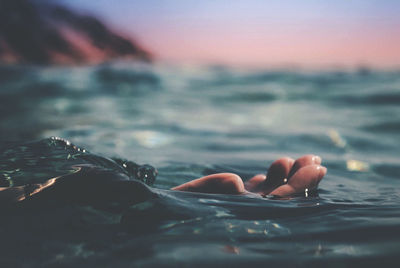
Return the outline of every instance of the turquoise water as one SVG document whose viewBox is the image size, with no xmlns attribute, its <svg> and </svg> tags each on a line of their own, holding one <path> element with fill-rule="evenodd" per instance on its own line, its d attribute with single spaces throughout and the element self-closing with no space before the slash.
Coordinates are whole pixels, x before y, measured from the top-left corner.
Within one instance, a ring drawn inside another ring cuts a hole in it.
<svg viewBox="0 0 400 268">
<path fill-rule="evenodd" d="M 0 249 L 2 253 L 1 266 L 108 266 L 176 266 L 272 264 L 284 264 L 294 266 L 342 266 L 395 264 L 399 261 L 400 245 L 400 157 L 400 71 L 352 70 L 322 70 L 318 71 L 263 69 L 244 69 L 215 66 L 144 65 L 125 63 L 115 63 L 86 67 L 0 67 L 0 166 L 3 180 L 15 184 L 43 180 L 70 172 L 71 165 L 85 161 L 97 165 L 105 165 L 101 157 L 126 159 L 141 164 L 150 164 L 159 170 L 154 187 L 160 198 L 152 199 L 122 211 L 77 205 L 6 212 L 2 220 Z M 297 157 L 309 153 L 320 155 L 329 172 L 320 185 L 317 196 L 281 200 L 231 196 L 171 192 L 165 189 L 209 173 L 226 171 L 237 173 L 245 180 L 257 173 L 264 173 L 271 162 L 283 156 Z M 51 136 L 63 137 L 85 150 L 89 158 L 74 157 L 82 152 L 52 143 Z"/>
</svg>

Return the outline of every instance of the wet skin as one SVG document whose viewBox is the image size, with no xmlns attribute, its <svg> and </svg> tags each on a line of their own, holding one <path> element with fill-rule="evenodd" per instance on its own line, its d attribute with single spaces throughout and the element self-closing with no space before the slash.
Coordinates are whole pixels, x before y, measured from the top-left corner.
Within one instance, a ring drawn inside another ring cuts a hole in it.
<svg viewBox="0 0 400 268">
<path fill-rule="evenodd" d="M 122 208 L 157 196 L 157 192 L 138 180 L 130 180 L 126 175 L 113 172 L 89 165 L 75 166 L 76 172 L 48 180 L 44 183 L 13 187 L 0 187 L 0 204 L 4 205 L 20 203 L 47 205 L 51 203 L 74 203 L 99 206 L 108 206 L 112 203 Z M 307 189 L 311 191 L 317 188 L 320 181 L 326 173 L 326 168 L 321 165 L 321 158 L 314 155 L 306 155 L 296 160 L 287 157 L 279 159 L 272 163 L 268 170 L 268 175 L 259 174 L 244 183 L 238 175 L 231 173 L 221 173 L 209 175 L 172 188 L 172 190 L 204 193 L 223 194 L 245 194 L 254 193 L 262 196 L 271 195 L 286 197 L 303 192 Z"/>
<path fill-rule="evenodd" d="M 316 189 L 319 183 L 326 173 L 327 169 L 321 165 L 321 158 L 314 155 L 305 155 L 296 160 L 287 157 L 278 159 L 272 163 L 268 170 L 267 175 L 261 174 L 256 175 L 252 178 L 244 183 L 242 179 L 237 175 L 232 173 L 222 173 L 209 175 L 172 188 L 173 190 L 221 194 L 243 194 L 251 192 L 262 196 L 271 195 L 285 197 L 306 191 L 306 189 L 310 191 Z"/>
</svg>

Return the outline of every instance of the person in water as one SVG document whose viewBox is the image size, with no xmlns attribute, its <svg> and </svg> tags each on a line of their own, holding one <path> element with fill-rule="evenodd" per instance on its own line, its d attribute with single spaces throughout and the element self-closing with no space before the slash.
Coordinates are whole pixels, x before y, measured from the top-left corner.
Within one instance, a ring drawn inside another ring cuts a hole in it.
<svg viewBox="0 0 400 268">
<path fill-rule="evenodd" d="M 157 196 L 157 191 L 138 180 L 130 180 L 125 174 L 113 172 L 89 165 L 78 165 L 74 173 L 50 179 L 43 183 L 12 187 L 0 187 L 0 204 L 33 203 L 44 204 L 62 202 L 102 205 L 109 203 L 115 203 L 127 205 L 142 202 Z M 215 194 L 228 194 L 237 195 L 256 194 L 264 197 L 268 195 L 283 197 L 289 197 L 297 194 L 315 190 L 327 171 L 321 164 L 321 157 L 314 155 L 305 155 L 296 160 L 286 157 L 274 161 L 269 168 L 267 174 L 259 174 L 244 182 L 238 175 L 231 173 L 223 173 L 213 174 L 190 181 L 172 188 L 171 190 Z"/>
</svg>

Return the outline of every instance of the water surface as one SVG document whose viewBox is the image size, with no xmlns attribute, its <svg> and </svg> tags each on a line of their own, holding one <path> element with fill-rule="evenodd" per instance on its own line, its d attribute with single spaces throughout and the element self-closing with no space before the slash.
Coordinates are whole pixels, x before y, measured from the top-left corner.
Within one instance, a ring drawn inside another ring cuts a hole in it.
<svg viewBox="0 0 400 268">
<path fill-rule="evenodd" d="M 245 180 L 257 173 L 264 173 L 270 163 L 282 156 L 298 157 L 310 153 L 320 155 L 329 172 L 321 183 L 317 196 L 301 196 L 288 200 L 237 196 L 163 192 L 159 198 L 136 205 L 123 212 L 74 205 L 57 209 L 34 209 L 22 212 L 9 212 L 2 218 L 1 237 L 2 266 L 52 266 L 56 265 L 101 266 L 212 265 L 285 264 L 293 266 L 340 266 L 396 264 L 399 260 L 400 236 L 400 158 L 400 71 L 353 70 L 307 71 L 300 70 L 242 69 L 219 66 L 176 66 L 115 63 L 95 66 L 69 67 L 0 67 L 0 164 L 2 180 L 16 184 L 43 180 L 71 172 L 71 165 L 84 160 L 76 155 L 86 154 L 97 159 L 116 157 L 157 167 L 159 174 L 154 188 L 166 189 L 212 172 L 236 172 Z M 85 152 L 52 143 L 52 135 L 67 139 Z"/>
</svg>

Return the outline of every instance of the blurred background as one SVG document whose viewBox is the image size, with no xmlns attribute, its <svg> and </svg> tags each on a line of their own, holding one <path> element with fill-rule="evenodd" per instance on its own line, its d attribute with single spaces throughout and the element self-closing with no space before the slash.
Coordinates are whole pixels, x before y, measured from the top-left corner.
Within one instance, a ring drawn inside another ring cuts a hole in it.
<svg viewBox="0 0 400 268">
<path fill-rule="evenodd" d="M 349 67 L 368 66 L 386 68 L 399 67 L 400 21 L 398 14 L 400 8 L 400 2 L 392 0 L 377 1 L 373 0 L 335 1 L 309 0 L 301 2 L 292 0 L 278 1 L 245 0 L 233 1 L 220 0 L 214 1 L 132 1 L 122 0 L 116 5 L 107 0 L 96 1 L 84 0 L 82 1 L 63 1 L 68 5 L 98 15 L 128 36 L 135 37 L 159 59 L 178 62 L 212 63 L 268 67 L 294 66 L 305 67 Z"/>
<path fill-rule="evenodd" d="M 357 159 L 366 159 L 365 151 L 371 151 L 371 158 L 366 162 L 375 162 L 377 149 L 382 149 L 384 158 L 390 150 L 398 150 L 397 138 L 400 126 L 399 102 L 400 24 L 398 1 L 296 1 L 163 1 L 92 1 L 2 0 L 0 8 L 0 47 L 1 141 L 28 141 L 56 135 L 69 139 L 102 153 L 161 164 L 172 159 L 193 162 L 264 160 L 277 156 L 313 152 L 334 155 L 342 149 L 346 155 L 353 146 L 358 146 L 364 152 Z"/>
<path fill-rule="evenodd" d="M 55 41 L 54 27 L 57 29 L 59 39 L 65 39 L 73 44 L 69 50 L 78 47 L 92 56 L 91 60 L 97 56 L 99 61 L 109 47 L 99 46 L 100 42 L 112 43 L 112 37 L 100 32 L 102 27 L 107 26 L 111 31 L 131 40 L 136 40 L 159 61 L 212 64 L 221 64 L 245 66 L 272 67 L 292 66 L 301 67 L 348 67 L 369 66 L 383 68 L 398 67 L 400 56 L 398 50 L 400 39 L 400 21 L 398 14 L 400 7 L 399 1 L 389 0 L 378 1 L 374 0 L 334 1 L 309 0 L 302 3 L 292 0 L 279 1 L 241 0 L 232 2 L 223 0 L 213 1 L 173 1 L 165 0 L 136 1 L 120 0 L 117 4 L 107 0 L 94 1 L 88 0 L 61 0 L 57 1 L 35 0 L 16 1 L 2 0 L 2 58 L 11 60 L 11 54 L 22 54 L 16 47 L 21 47 L 24 40 L 40 39 L 31 50 L 37 49 L 41 45 L 51 49 L 58 44 L 57 55 L 61 53 L 61 41 Z M 19 45 L 12 41 L 10 35 L 19 35 Z M 118 53 L 123 54 L 128 52 L 126 47 L 123 51 L 121 41 Z M 22 33 L 15 33 L 18 28 Z"/>
<path fill-rule="evenodd" d="M 2 0 L 0 8 L 0 48 L 1 140 L 31 140 L 55 135 L 70 139 L 106 154 L 113 154 L 151 161 L 174 159 L 196 161 L 200 159 L 215 160 L 228 157 L 241 159 L 250 154 L 250 160 L 269 158 L 268 152 L 274 151 L 278 154 L 318 151 L 328 145 L 332 136 L 340 140 L 340 146 L 349 146 L 344 137 L 355 140 L 363 148 L 397 148 L 398 144 L 391 145 L 391 138 L 397 137 L 400 121 L 397 105 L 399 101 L 400 25 L 400 3 L 396 1 L 355 0 L 351 1 L 245 1 L 117 1 L 62 0 L 58 1 L 34 0 Z"/>
</svg>

